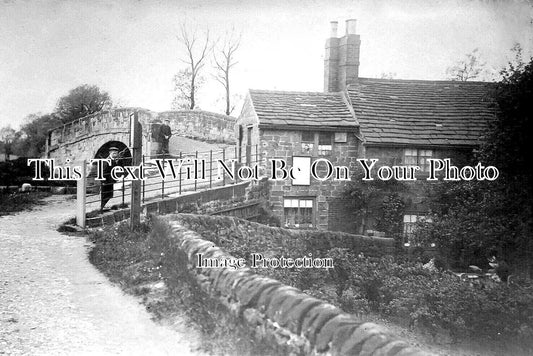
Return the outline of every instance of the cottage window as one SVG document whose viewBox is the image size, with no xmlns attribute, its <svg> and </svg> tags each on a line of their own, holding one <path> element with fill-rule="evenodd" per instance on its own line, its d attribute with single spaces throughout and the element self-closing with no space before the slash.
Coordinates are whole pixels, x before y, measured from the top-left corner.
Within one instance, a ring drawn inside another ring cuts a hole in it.
<svg viewBox="0 0 533 356">
<path fill-rule="evenodd" d="M 314 226 L 313 218 L 314 214 L 313 213 L 314 203 L 313 199 L 307 198 L 285 198 L 284 201 L 284 226 L 290 228 L 309 228 Z"/>
<path fill-rule="evenodd" d="M 347 141 L 347 132 L 336 132 L 334 136 L 334 142 L 339 143 L 346 143 Z"/>
<path fill-rule="evenodd" d="M 315 132 L 303 131 L 301 135 L 302 153 L 310 154 L 315 156 L 318 155 L 322 156 L 326 155 L 330 155 L 332 151 L 333 143 L 335 137 L 335 133 L 329 132 Z"/>
<path fill-rule="evenodd" d="M 404 164 L 407 165 L 419 166 L 422 172 L 429 172 L 429 163 L 428 159 L 433 158 L 433 151 L 426 149 L 405 149 L 404 154 Z"/>
<path fill-rule="evenodd" d="M 312 154 L 313 152 L 315 138 L 314 137 L 314 132 L 304 131 L 302 133 L 301 145 L 302 143 L 302 152 Z"/>
<path fill-rule="evenodd" d="M 318 149 L 318 154 L 321 155 L 327 155 L 331 154 L 332 148 L 333 134 L 330 132 L 320 132 L 318 136 L 319 136 Z"/>
<path fill-rule="evenodd" d="M 414 230 L 415 232 L 417 222 L 432 222 L 432 219 L 423 215 L 404 215 L 403 218 L 403 233 L 404 237 L 408 240 L 413 236 Z"/>
<path fill-rule="evenodd" d="M 418 216 L 416 215 L 404 215 L 403 218 L 403 233 L 405 237 L 409 238 L 413 234 L 417 220 Z"/>
</svg>

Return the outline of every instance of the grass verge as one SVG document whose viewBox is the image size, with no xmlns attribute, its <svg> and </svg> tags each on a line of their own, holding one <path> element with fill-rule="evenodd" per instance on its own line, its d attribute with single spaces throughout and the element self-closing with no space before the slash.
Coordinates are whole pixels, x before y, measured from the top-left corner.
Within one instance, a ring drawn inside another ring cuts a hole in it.
<svg viewBox="0 0 533 356">
<path fill-rule="evenodd" d="M 245 328 L 226 311 L 224 307 L 201 290 L 195 280 L 186 270 L 187 257 L 173 245 L 167 225 L 157 220 L 153 220 L 141 225 L 137 231 L 131 232 L 128 224 L 124 222 L 104 229 L 90 232 L 89 237 L 94 246 L 89 255 L 89 260 L 113 282 L 120 285 L 126 292 L 141 297 L 147 309 L 153 314 L 155 319 L 163 322 L 177 315 L 184 317 L 189 327 L 193 328 L 201 334 L 199 349 L 204 352 L 216 355 L 276 355 L 267 344 L 254 341 L 249 331 Z"/>
<path fill-rule="evenodd" d="M 17 212 L 21 211 L 28 210 L 37 205 L 43 205 L 42 199 L 51 195 L 51 193 L 47 192 L 18 192 L 10 193 L 0 192 L 0 216 L 6 215 Z"/>
</svg>

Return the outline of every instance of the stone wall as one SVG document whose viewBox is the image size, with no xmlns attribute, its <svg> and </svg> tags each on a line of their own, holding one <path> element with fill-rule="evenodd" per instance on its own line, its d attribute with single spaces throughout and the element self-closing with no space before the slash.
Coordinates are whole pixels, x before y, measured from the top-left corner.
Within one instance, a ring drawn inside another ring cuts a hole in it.
<svg viewBox="0 0 533 356">
<path fill-rule="evenodd" d="M 322 181 L 311 178 L 310 185 L 302 186 L 295 186 L 290 179 L 271 182 L 271 187 L 269 199 L 274 212 L 283 220 L 284 210 L 283 206 L 284 198 L 299 197 L 311 197 L 314 201 L 315 207 L 315 227 L 321 230 L 356 232 L 350 229 L 351 219 L 345 224 L 338 225 L 335 221 L 330 221 L 329 205 L 332 204 L 349 209 L 350 207 L 343 198 L 348 182 L 330 179 Z M 320 158 L 328 160 L 335 166 L 345 166 L 349 168 L 351 174 L 353 174 L 358 165 L 356 161 L 358 157 L 359 142 L 353 132 L 347 132 L 347 142 L 339 143 L 334 141 L 331 153 L 323 156 L 312 156 L 302 150 L 301 131 L 271 130 L 264 129 L 260 131 L 261 148 L 263 163 L 267 165 L 266 174 L 270 176 L 271 172 L 268 160 L 274 158 L 285 159 L 290 168 L 293 163 L 293 156 L 311 156 L 311 163 Z M 319 174 L 323 175 L 325 171 L 325 164 L 321 163 L 319 167 Z"/>
<path fill-rule="evenodd" d="M 236 215 L 243 218 L 254 217 L 257 215 L 257 206 L 261 203 L 260 199 L 255 199 L 247 200 L 247 190 L 250 183 L 247 182 L 211 189 L 158 200 L 151 202 L 142 203 L 143 215 L 154 214 L 163 215 L 178 212 L 191 212 L 207 214 L 215 214 Z M 130 218 L 130 208 L 113 210 L 97 216 L 91 216 L 86 218 L 86 226 L 90 228 L 99 227 L 113 224 L 124 220 Z"/>
<path fill-rule="evenodd" d="M 428 214 L 430 201 L 428 194 L 435 183 L 426 181 L 429 173 L 420 171 L 416 173 L 417 181 L 409 182 L 404 182 L 404 188 L 398 193 L 405 203 L 404 214 L 423 215 Z M 365 157 L 368 159 L 380 159 L 376 164 L 376 167 L 383 165 L 404 165 L 404 147 L 389 147 L 385 146 L 381 147 L 374 146 L 366 147 L 366 153 Z M 433 158 L 450 158 L 453 164 L 459 167 L 470 163 L 473 155 L 471 149 L 433 149 Z M 375 229 L 377 216 L 370 216 L 367 221 L 367 229 Z M 382 202 L 372 202 L 375 208 L 379 206 Z"/>
<path fill-rule="evenodd" d="M 405 342 L 390 334 L 388 330 L 377 324 L 366 322 L 346 313 L 332 305 L 308 295 L 295 288 L 284 285 L 276 280 L 254 274 L 250 268 L 200 268 L 196 266 L 197 254 L 201 253 L 205 257 L 228 259 L 234 258 L 197 233 L 184 228 L 177 220 L 177 216 L 170 215 L 165 218 L 171 228 L 171 239 L 175 241 L 175 246 L 187 256 L 187 268 L 190 274 L 194 276 L 200 287 L 213 298 L 226 307 L 227 312 L 238 318 L 249 330 L 252 337 L 267 341 L 278 354 L 293 355 L 391 355 L 402 356 L 427 355 L 426 353 L 411 347 Z"/>
<path fill-rule="evenodd" d="M 241 113 L 238 118 L 234 129 L 235 131 L 236 143 L 239 148 L 239 161 L 245 163 L 251 163 L 247 161 L 247 149 L 250 150 L 256 147 L 260 144 L 259 127 L 259 122 L 251 101 L 249 93 L 245 99 Z M 262 151 L 261 155 L 264 159 L 266 157 L 266 153 Z"/>
<path fill-rule="evenodd" d="M 96 113 L 74 121 L 63 126 L 55 129 L 50 132 L 47 144 L 47 157 L 55 159 L 57 164 L 64 165 L 68 158 L 72 163 L 95 158 L 96 153 L 102 146 L 111 141 L 117 141 L 129 146 L 129 115 L 138 109 L 140 122 L 146 127 L 152 114 L 149 110 L 130 108 L 124 108 Z M 143 137 L 143 144 L 146 148 L 149 139 L 147 132 Z"/>
<path fill-rule="evenodd" d="M 47 157 L 56 158 L 56 163 L 63 165 L 68 157 L 72 162 L 94 158 L 97 151 L 106 143 L 112 141 L 117 141 L 129 146 L 130 114 L 138 112 L 140 122 L 143 128 L 142 136 L 143 154 L 147 155 L 156 154 L 158 146 L 157 138 L 154 134 L 164 119 L 169 118 L 174 135 L 188 137 L 204 141 L 214 142 L 235 143 L 234 133 L 235 119 L 229 116 L 203 111 L 177 111 L 157 113 L 141 108 L 120 108 L 93 114 L 79 119 L 50 131 L 47 143 Z"/>
<path fill-rule="evenodd" d="M 310 156 L 312 162 L 317 159 L 322 158 L 329 160 L 334 166 L 347 166 L 352 174 L 357 167 L 356 160 L 362 154 L 359 140 L 356 136 L 356 128 L 351 131 L 346 131 L 347 137 L 347 142 L 334 142 L 331 153 L 323 156 L 314 155 L 303 150 L 301 140 L 302 131 L 284 129 L 281 125 L 279 129 L 271 129 L 260 126 L 252 104 L 248 96 L 236 124 L 236 137 L 242 130 L 242 139 L 240 149 L 242 162 L 246 162 L 246 148 L 248 144 L 248 135 L 251 140 L 250 144 L 254 150 L 257 144 L 260 157 L 260 173 L 267 176 L 271 175 L 269 159 L 282 159 L 286 161 L 289 167 L 293 165 L 293 156 Z M 284 209 L 283 204 L 285 198 L 309 198 L 313 200 L 314 208 L 314 226 L 319 230 L 340 231 L 356 233 L 354 215 L 352 205 L 344 198 L 347 182 L 331 180 L 319 181 L 312 178 L 309 186 L 295 186 L 290 179 L 282 181 L 271 181 L 268 199 L 274 214 L 284 223 Z M 326 167 L 321 163 L 319 173 L 324 173 Z M 336 211 L 343 214 L 334 215 L 332 211 Z M 317 128 L 316 132 L 321 130 Z"/>
<path fill-rule="evenodd" d="M 231 245 L 232 241 L 247 246 L 259 246 L 264 249 L 274 252 L 281 247 L 285 249 L 301 252 L 301 244 L 303 240 L 308 248 L 319 254 L 324 254 L 332 248 L 347 248 L 357 254 L 362 253 L 367 256 L 376 257 L 394 254 L 394 242 L 392 238 L 371 237 L 331 231 L 304 230 L 288 229 L 268 226 L 254 222 L 227 216 L 211 216 L 188 214 L 173 215 L 172 219 L 181 225 L 200 234 L 203 238 L 211 241 L 222 247 Z"/>
<path fill-rule="evenodd" d="M 368 159 L 379 159 L 375 166 L 385 165 L 402 165 L 404 160 L 404 152 L 405 148 L 401 147 L 379 146 L 367 146 L 365 150 L 365 157 Z M 433 153 L 433 158 L 440 158 L 438 159 L 450 158 L 453 164 L 460 166 L 468 164 L 472 157 L 472 149 L 444 149 L 440 148 L 438 149 L 432 149 Z M 427 174 L 419 171 L 417 174 L 417 179 L 423 179 L 427 178 Z M 410 148 L 417 148 L 415 147 L 407 147 Z"/>
<path fill-rule="evenodd" d="M 228 143 L 235 143 L 235 118 L 229 116 L 198 110 L 183 110 L 181 111 L 173 111 L 158 113 L 156 120 L 163 122 L 165 119 L 169 119 L 173 135 L 183 136 L 204 141 Z"/>
</svg>

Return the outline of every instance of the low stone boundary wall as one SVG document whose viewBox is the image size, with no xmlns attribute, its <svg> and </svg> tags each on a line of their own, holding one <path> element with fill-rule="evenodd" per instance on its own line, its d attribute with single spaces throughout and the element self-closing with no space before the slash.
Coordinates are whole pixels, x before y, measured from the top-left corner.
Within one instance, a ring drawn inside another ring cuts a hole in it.
<svg viewBox="0 0 533 356">
<path fill-rule="evenodd" d="M 153 214 L 168 214 L 183 211 L 186 206 L 191 204 L 195 206 L 200 207 L 204 204 L 215 201 L 230 201 L 233 199 L 244 197 L 250 182 L 245 182 L 234 184 L 186 194 L 174 197 L 167 198 L 151 202 L 147 202 L 142 205 L 144 215 Z M 110 211 L 98 216 L 86 218 L 86 226 L 90 228 L 99 227 L 113 224 L 129 218 L 130 216 L 130 208 Z M 233 207 L 228 207 L 212 212 L 223 214 L 232 210 L 240 210 L 238 205 Z M 248 202 L 246 207 L 243 206 L 242 209 L 260 204 L 257 201 L 253 202 Z"/>
<path fill-rule="evenodd" d="M 175 216 L 175 220 L 185 227 L 200 234 L 205 238 L 224 248 L 224 244 L 231 240 L 247 245 L 259 245 L 268 249 L 275 249 L 280 246 L 285 246 L 289 249 L 301 249 L 301 242 L 312 250 L 323 254 L 332 248 L 346 248 L 358 254 L 362 252 L 365 256 L 374 257 L 380 257 L 394 254 L 394 239 L 390 238 L 363 236 L 339 232 L 315 230 L 293 230 L 269 226 L 246 220 L 240 219 L 230 216 L 208 216 L 192 214 L 180 214 Z"/>
<path fill-rule="evenodd" d="M 170 225 L 171 237 L 188 258 L 187 265 L 188 270 L 195 278 L 202 289 L 226 307 L 228 312 L 239 318 L 248 327 L 255 338 L 268 341 L 278 353 L 290 355 L 379 355 L 402 356 L 420 356 L 429 354 L 411 347 L 404 341 L 399 340 L 380 325 L 363 321 L 346 313 L 332 305 L 308 295 L 295 288 L 287 286 L 273 279 L 257 275 L 248 267 L 235 269 L 227 268 L 200 268 L 196 266 L 197 254 L 201 253 L 203 257 L 224 259 L 233 257 L 209 241 L 205 240 L 198 234 L 185 228 L 175 221 L 176 216 L 170 215 L 162 218 Z"/>
<path fill-rule="evenodd" d="M 205 190 L 203 191 L 193 192 L 175 197 L 164 199 L 152 202 L 148 202 L 144 204 L 144 214 L 167 214 L 175 212 L 182 211 L 184 206 L 188 204 L 193 204 L 199 206 L 207 202 L 214 201 L 227 201 L 239 197 L 244 197 L 248 186 L 250 182 L 246 182 Z"/>
</svg>

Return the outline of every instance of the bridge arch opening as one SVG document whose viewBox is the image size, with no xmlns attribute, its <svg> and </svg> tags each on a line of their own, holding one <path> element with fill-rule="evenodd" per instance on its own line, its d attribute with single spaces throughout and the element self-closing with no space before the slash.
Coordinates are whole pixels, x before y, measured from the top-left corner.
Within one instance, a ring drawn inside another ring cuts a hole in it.
<svg viewBox="0 0 533 356">
<path fill-rule="evenodd" d="M 107 158 L 109 155 L 109 148 L 114 147 L 118 148 L 119 152 L 118 162 L 120 166 L 130 166 L 132 162 L 132 155 L 130 149 L 123 142 L 117 141 L 108 141 L 99 148 L 96 152 L 94 158 L 99 159 Z M 97 167 L 95 162 L 90 167 L 89 173 L 87 177 L 89 180 L 87 185 L 93 188 L 88 190 L 93 193 L 97 190 L 97 185 L 94 180 L 97 175 Z"/>
<path fill-rule="evenodd" d="M 107 158 L 109 155 L 109 148 L 114 147 L 118 148 L 119 152 L 118 158 L 121 166 L 131 165 L 132 159 L 132 155 L 130 149 L 123 143 L 119 141 L 109 141 L 100 147 L 95 154 L 95 158 Z"/>
</svg>

